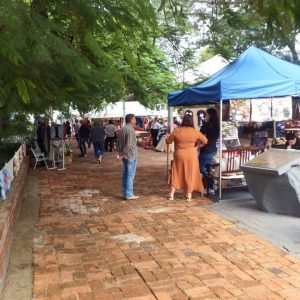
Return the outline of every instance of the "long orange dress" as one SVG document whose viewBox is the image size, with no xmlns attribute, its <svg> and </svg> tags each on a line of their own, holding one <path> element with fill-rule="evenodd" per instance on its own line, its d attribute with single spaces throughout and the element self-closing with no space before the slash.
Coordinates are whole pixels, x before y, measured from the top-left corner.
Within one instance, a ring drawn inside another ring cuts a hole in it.
<svg viewBox="0 0 300 300">
<path fill-rule="evenodd" d="M 204 187 L 202 181 L 200 172 L 197 152 L 195 148 L 195 144 L 198 140 L 202 144 L 207 144 L 207 138 L 201 133 L 195 129 L 190 127 L 182 127 L 174 130 L 172 134 L 167 138 L 166 143 L 169 144 L 175 142 L 175 149 L 173 162 L 172 169 L 172 174 L 170 180 L 170 185 L 177 189 L 183 189 L 187 193 L 191 193 L 194 191 L 204 192 Z"/>
</svg>

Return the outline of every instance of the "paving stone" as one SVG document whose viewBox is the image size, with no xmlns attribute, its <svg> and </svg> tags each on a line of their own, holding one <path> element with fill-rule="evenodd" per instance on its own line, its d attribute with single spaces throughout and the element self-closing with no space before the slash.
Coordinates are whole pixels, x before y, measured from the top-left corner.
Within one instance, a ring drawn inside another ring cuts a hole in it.
<svg viewBox="0 0 300 300">
<path fill-rule="evenodd" d="M 165 177 L 165 154 L 140 149 L 136 185 L 136 193 L 142 196 L 138 201 L 121 201 L 120 187 L 121 165 L 116 161 L 113 153 L 106 154 L 102 165 L 95 165 L 91 151 L 83 160 L 75 157 L 72 165 L 64 172 L 37 170 L 35 175 L 39 177 L 41 201 L 39 219 L 36 225 L 37 234 L 33 245 L 33 299 L 37 300 L 74 299 L 78 300 L 100 299 L 107 300 L 114 299 L 149 300 L 230 299 L 298 299 L 300 290 L 300 260 L 283 252 L 278 248 L 219 216 L 205 208 L 212 203 L 195 192 L 195 200 L 190 203 L 183 201 L 183 192 L 177 193 L 175 202 L 168 202 L 164 197 L 169 192 Z"/>
</svg>

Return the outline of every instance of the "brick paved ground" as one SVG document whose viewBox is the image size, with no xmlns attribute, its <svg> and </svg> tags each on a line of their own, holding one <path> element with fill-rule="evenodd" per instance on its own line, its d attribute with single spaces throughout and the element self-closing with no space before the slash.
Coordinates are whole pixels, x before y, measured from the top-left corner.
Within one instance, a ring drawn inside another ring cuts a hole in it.
<svg viewBox="0 0 300 300">
<path fill-rule="evenodd" d="M 37 170 L 40 181 L 40 193 L 41 197 L 40 218 L 35 227 L 39 234 L 34 240 L 34 267 L 33 300 L 52 299 L 86 300 L 91 299 L 138 299 L 143 300 L 158 299 L 162 300 L 175 299 L 300 299 L 300 260 L 286 254 L 267 242 L 227 221 L 205 208 L 210 202 L 197 196 L 197 200 L 188 205 L 183 199 L 173 202 L 166 201 L 167 188 L 165 178 L 165 154 L 141 150 L 137 181 L 137 190 L 142 199 L 135 202 L 125 202 L 120 200 L 119 186 L 120 164 L 114 160 L 113 154 L 108 154 L 103 165 L 99 167 L 93 163 L 91 155 L 83 160 L 76 159 L 72 166 L 65 172 Z"/>
</svg>

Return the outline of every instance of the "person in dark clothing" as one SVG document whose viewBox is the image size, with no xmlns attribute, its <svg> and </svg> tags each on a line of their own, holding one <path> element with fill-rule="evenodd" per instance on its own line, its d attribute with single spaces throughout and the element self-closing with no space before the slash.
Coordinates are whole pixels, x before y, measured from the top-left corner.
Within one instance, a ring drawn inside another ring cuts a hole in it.
<svg viewBox="0 0 300 300">
<path fill-rule="evenodd" d="M 87 123 L 84 119 L 84 121 L 82 121 L 82 124 L 79 130 L 79 137 L 80 145 L 79 143 L 80 149 L 80 153 L 81 151 L 80 157 L 84 157 L 86 154 L 87 153 L 86 148 L 86 144 L 89 138 L 90 134 L 90 128 L 89 128 Z"/>
<path fill-rule="evenodd" d="M 203 176 L 206 176 L 207 172 L 206 166 L 213 163 L 213 159 L 217 152 L 217 148 L 216 144 L 219 137 L 220 131 L 220 127 L 219 120 L 217 115 L 217 111 L 213 108 L 207 109 L 205 119 L 201 128 L 200 132 L 205 135 L 209 142 L 203 147 L 202 147 L 200 152 L 199 157 L 200 170 Z M 208 180 L 208 189 L 209 193 L 214 193 L 213 186 L 213 180 Z"/>
<path fill-rule="evenodd" d="M 87 126 L 91 132 L 92 124 L 91 126 L 91 121 L 87 119 L 86 118 Z M 88 139 L 86 141 L 88 145 L 88 148 L 92 147 L 91 146 L 91 142 L 89 136 Z"/>
<path fill-rule="evenodd" d="M 300 150 L 300 145 L 299 141 L 300 142 L 296 135 L 293 133 L 287 133 L 286 136 L 285 150 L 286 149 Z"/>
<path fill-rule="evenodd" d="M 104 151 L 105 135 L 105 131 L 104 127 L 97 122 L 95 122 L 93 127 L 91 128 L 90 135 L 90 142 L 93 143 L 94 150 L 94 154 L 97 160 L 97 163 L 101 164 Z"/>
<path fill-rule="evenodd" d="M 42 153 L 45 153 L 45 148 L 44 144 L 45 136 L 45 126 L 43 122 L 42 121 L 38 121 L 37 134 L 37 142 L 40 149 Z"/>
<path fill-rule="evenodd" d="M 65 124 L 66 132 L 66 136 L 69 138 L 71 138 L 71 128 L 69 120 L 68 122 L 67 120 Z"/>
</svg>

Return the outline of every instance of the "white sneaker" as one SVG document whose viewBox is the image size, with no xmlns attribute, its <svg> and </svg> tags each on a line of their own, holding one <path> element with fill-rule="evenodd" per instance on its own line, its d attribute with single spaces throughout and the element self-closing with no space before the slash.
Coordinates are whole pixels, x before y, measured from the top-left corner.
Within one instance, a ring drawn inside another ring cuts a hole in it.
<svg viewBox="0 0 300 300">
<path fill-rule="evenodd" d="M 136 200 L 140 198 L 141 197 L 133 195 L 129 197 L 126 197 L 126 200 Z"/>
<path fill-rule="evenodd" d="M 215 190 L 213 189 L 209 189 L 207 193 L 207 189 L 205 189 L 203 193 L 203 195 L 215 195 Z"/>
<path fill-rule="evenodd" d="M 212 195 L 215 195 L 215 190 L 213 189 L 209 189 L 208 193 Z"/>
</svg>

